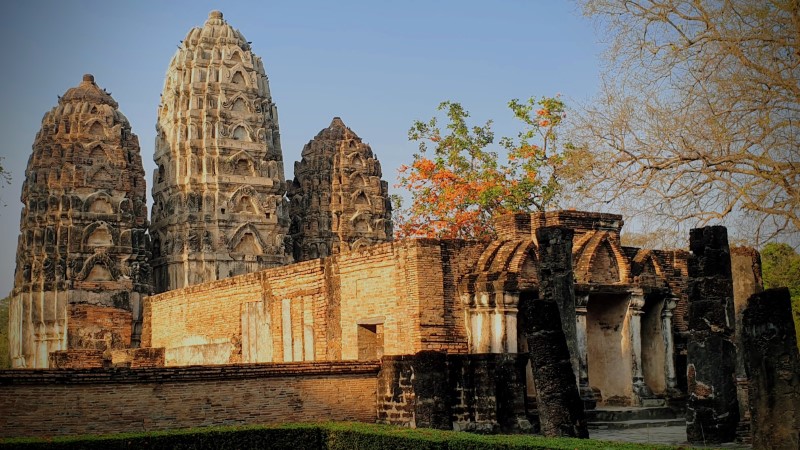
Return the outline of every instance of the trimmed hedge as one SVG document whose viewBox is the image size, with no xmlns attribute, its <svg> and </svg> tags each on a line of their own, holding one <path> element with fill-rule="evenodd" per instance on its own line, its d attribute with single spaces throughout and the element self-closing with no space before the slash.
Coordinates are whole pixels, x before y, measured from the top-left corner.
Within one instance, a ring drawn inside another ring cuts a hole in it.
<svg viewBox="0 0 800 450">
<path fill-rule="evenodd" d="M 215 427 L 156 432 L 74 437 L 10 439 L 0 440 L 0 449 L 60 449 L 64 450 L 83 449 L 96 450 L 137 449 L 216 449 L 220 450 L 259 449 L 269 448 L 299 450 L 340 450 L 363 449 L 420 450 L 499 450 L 528 449 L 613 449 L 628 450 L 681 448 L 660 445 L 623 443 L 565 438 L 557 439 L 526 435 L 487 435 L 427 429 L 411 429 L 392 426 L 357 423 L 325 423 L 321 424 L 293 424 L 274 426 Z"/>
</svg>

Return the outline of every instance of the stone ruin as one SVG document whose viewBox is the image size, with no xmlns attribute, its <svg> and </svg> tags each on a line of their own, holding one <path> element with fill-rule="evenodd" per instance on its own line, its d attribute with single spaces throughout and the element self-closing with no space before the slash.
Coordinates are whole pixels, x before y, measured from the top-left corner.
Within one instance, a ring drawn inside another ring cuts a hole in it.
<svg viewBox="0 0 800 450">
<path fill-rule="evenodd" d="M 381 180 L 381 165 L 368 145 L 343 123 L 339 117 L 335 117 L 328 128 L 321 130 L 316 137 L 303 148 L 301 161 L 294 164 L 294 178 L 287 189 L 292 222 L 290 232 L 294 245 L 294 261 L 302 261 L 324 257 L 390 240 L 392 236 L 391 206 L 388 200 L 388 183 Z"/>
<path fill-rule="evenodd" d="M 145 183 L 138 140 L 112 96 L 97 85 L 92 75 L 84 75 L 82 82 L 59 98 L 57 106 L 45 114 L 28 163 L 21 199 L 24 204 L 21 215 L 15 282 L 9 309 L 11 359 L 13 367 L 48 367 L 51 353 L 68 349 L 91 353 L 95 358 L 112 349 L 138 347 L 141 330 L 142 297 L 151 293 Z"/>
<path fill-rule="evenodd" d="M 268 80 L 263 64 L 243 35 L 227 23 L 220 12 L 214 10 L 202 27 L 190 30 L 169 65 L 158 114 L 155 160 L 157 167 L 153 182 L 153 213 L 150 231 L 153 243 L 154 286 L 156 293 L 291 263 L 291 246 L 287 239 L 290 220 L 285 195 L 284 172 L 277 109 L 271 97 Z"/>
<path fill-rule="evenodd" d="M 392 230 L 387 182 L 381 180 L 380 164 L 368 145 L 338 119 L 303 154 L 290 196 L 298 206 L 290 215 L 277 115 L 263 63 L 240 32 L 229 25 L 219 11 L 212 11 L 204 25 L 190 30 L 169 65 L 158 113 L 154 160 L 152 222 L 147 221 L 144 177 L 138 141 L 114 99 L 96 85 L 91 75 L 59 99 L 59 105 L 44 117 L 27 170 L 11 314 L 11 328 L 12 367 L 49 367 L 52 352 L 70 351 L 55 357 L 54 364 L 73 366 L 107 364 L 112 360 L 131 364 L 131 351 L 111 354 L 111 350 L 138 348 L 142 325 L 142 296 L 290 264 L 296 247 L 302 260 L 392 240 Z M 314 228 L 301 225 L 294 245 L 289 226 L 313 222 Z M 146 366 L 149 356 L 163 357 L 163 353 L 140 353 Z"/>
<path fill-rule="evenodd" d="M 490 242 L 421 239 L 393 242 L 388 188 L 373 150 L 338 118 L 306 145 L 291 181 L 285 183 L 277 115 L 262 62 L 253 54 L 249 43 L 215 11 L 202 28 L 192 28 L 171 62 L 158 114 L 153 191 L 154 204 L 149 243 L 144 179 L 137 139 L 112 98 L 88 75 L 44 117 L 26 173 L 14 289 L 10 308 L 12 364 L 17 368 L 142 367 L 284 362 L 383 361 L 377 377 L 377 420 L 385 423 L 485 431 L 529 431 L 538 424 L 544 434 L 586 437 L 586 409 L 602 406 L 687 406 L 687 434 L 691 442 L 726 442 L 753 434 L 753 444 L 762 448 L 797 443 L 797 351 L 784 293 L 761 292 L 759 254 L 751 249 L 729 249 L 724 227 L 691 230 L 690 251 L 639 249 L 620 245 L 621 215 L 574 211 L 506 215 L 497 219 L 498 239 Z M 778 414 L 776 404 L 790 413 Z"/>
</svg>

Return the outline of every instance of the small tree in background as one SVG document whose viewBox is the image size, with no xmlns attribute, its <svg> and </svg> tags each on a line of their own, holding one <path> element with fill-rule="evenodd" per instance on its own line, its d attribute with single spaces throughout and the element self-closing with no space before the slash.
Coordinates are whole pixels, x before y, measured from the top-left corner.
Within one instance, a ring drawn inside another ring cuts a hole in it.
<svg viewBox="0 0 800 450">
<path fill-rule="evenodd" d="M 447 121 L 445 128 L 441 130 L 437 116 L 426 122 L 416 121 L 409 131 L 409 140 L 419 142 L 419 153 L 414 155 L 412 164 L 400 167 L 398 187 L 407 189 L 411 195 L 411 205 L 405 210 L 399 203 L 399 197 L 395 197 L 396 223 L 397 237 L 461 238 L 466 239 L 492 239 L 495 235 L 492 218 L 508 212 L 542 211 L 556 206 L 561 190 L 560 174 L 569 167 L 565 163 L 570 147 L 559 148 L 557 131 L 565 115 L 565 106 L 559 97 L 545 97 L 539 100 L 531 98 L 526 101 L 512 100 L 508 106 L 525 127 L 515 138 L 503 137 L 498 142 L 499 148 L 505 151 L 505 163 L 498 162 L 498 153 L 488 149 L 494 142 L 491 120 L 480 126 L 471 126 L 466 122 L 470 115 L 459 103 L 447 101 L 440 104 L 437 110 L 445 112 Z"/>
<path fill-rule="evenodd" d="M 761 252 L 762 268 L 764 287 L 767 288 L 788 287 L 790 291 L 798 344 L 800 347 L 800 256 L 790 245 L 783 243 L 776 243 L 772 242 L 765 245 Z"/>
</svg>

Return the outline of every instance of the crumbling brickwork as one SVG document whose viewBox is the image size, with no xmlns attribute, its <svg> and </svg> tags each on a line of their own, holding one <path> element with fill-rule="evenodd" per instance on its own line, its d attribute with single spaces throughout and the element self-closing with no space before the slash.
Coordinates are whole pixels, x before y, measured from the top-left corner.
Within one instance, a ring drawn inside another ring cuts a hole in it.
<svg viewBox="0 0 800 450">
<path fill-rule="evenodd" d="M 339 117 L 335 117 L 328 128 L 323 129 L 303 148 L 301 161 L 295 163 L 293 180 L 289 183 L 288 194 L 292 224 L 290 231 L 294 246 L 294 259 L 300 261 L 338 254 L 342 250 L 355 249 L 392 240 L 391 206 L 388 195 L 388 183 L 382 180 L 381 166 L 371 149 Z"/>
<path fill-rule="evenodd" d="M 219 11 L 212 11 L 204 25 L 190 30 L 171 62 L 168 70 L 158 114 L 155 160 L 158 167 L 154 176 L 152 225 L 154 281 L 156 291 L 161 292 L 286 264 L 291 258 L 285 240 L 289 224 L 288 208 L 284 203 L 285 186 L 277 111 L 271 97 L 267 76 L 261 59 L 253 53 L 249 43 L 239 31 L 228 25 Z"/>
<path fill-rule="evenodd" d="M 24 205 L 21 215 L 16 274 L 9 311 L 10 329 L 10 347 L 12 367 L 48 367 L 50 352 L 71 349 L 92 348 L 111 349 L 111 342 L 98 343 L 96 339 L 77 336 L 81 328 L 93 329 L 107 325 L 102 316 L 91 312 L 117 309 L 127 314 L 127 324 L 114 323 L 112 333 L 125 334 L 124 345 L 138 344 L 141 324 L 141 297 L 151 292 L 144 175 L 137 137 L 110 94 L 96 84 L 92 75 L 84 75 L 82 82 L 59 98 L 58 105 L 45 114 L 30 157 L 21 196 Z"/>
</svg>

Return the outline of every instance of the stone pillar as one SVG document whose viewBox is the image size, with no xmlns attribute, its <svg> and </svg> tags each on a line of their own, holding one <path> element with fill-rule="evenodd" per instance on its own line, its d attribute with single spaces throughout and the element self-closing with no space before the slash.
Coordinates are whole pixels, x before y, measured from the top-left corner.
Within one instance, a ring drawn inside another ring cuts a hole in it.
<svg viewBox="0 0 800 450">
<path fill-rule="evenodd" d="M 475 294 L 476 300 L 476 309 L 470 312 L 473 319 L 473 335 L 475 342 L 473 353 L 490 353 L 491 349 L 491 310 L 489 306 L 491 302 L 490 298 L 492 294 L 488 292 L 479 292 Z"/>
<path fill-rule="evenodd" d="M 545 227 L 535 230 L 539 247 L 539 298 L 520 306 L 520 315 L 524 317 L 525 331 L 537 392 L 541 431 L 546 436 L 570 436 L 587 438 L 588 434 L 583 406 L 576 383 L 566 339 L 561 328 L 560 303 L 574 305 L 574 278 L 571 259 L 573 230 L 557 227 Z"/>
<path fill-rule="evenodd" d="M 575 341 L 576 345 L 578 365 L 577 368 L 573 367 L 577 374 L 579 392 L 584 403 L 585 409 L 594 409 L 596 405 L 594 394 L 589 384 L 588 359 L 587 310 L 589 295 L 576 295 L 575 299 L 576 329 L 576 337 Z"/>
<path fill-rule="evenodd" d="M 754 449 L 800 449 L 800 363 L 791 308 L 790 294 L 787 288 L 778 288 L 751 295 L 743 314 L 742 339 L 746 372 L 749 382 L 749 401 L 751 417 L 752 443 Z"/>
<path fill-rule="evenodd" d="M 641 318 L 645 301 L 643 293 L 640 288 L 630 293 L 630 300 L 628 308 L 629 330 L 629 337 L 631 346 L 632 366 L 632 387 L 635 404 L 641 405 L 643 399 L 653 397 L 652 392 L 646 384 L 644 378 L 642 363 L 641 332 Z"/>
<path fill-rule="evenodd" d="M 748 299 L 754 294 L 763 291 L 760 256 L 755 249 L 748 247 L 732 247 L 731 252 L 731 270 L 733 282 L 733 295 L 736 321 L 735 326 L 736 347 L 742 349 L 742 322 L 743 312 L 747 305 Z M 737 352 L 736 374 L 737 397 L 739 404 L 740 420 L 737 432 L 737 440 L 746 443 L 750 443 L 751 430 L 750 432 L 751 418 L 749 405 L 748 382 L 745 367 L 745 354 L 741 350 Z"/>
<path fill-rule="evenodd" d="M 714 443 L 731 442 L 735 440 L 739 414 L 735 380 L 736 355 L 733 335 L 734 317 L 733 292 L 731 270 L 731 261 L 726 229 L 720 225 L 690 230 L 690 249 L 692 253 L 688 266 L 688 295 L 689 303 L 688 318 L 689 334 L 687 346 L 687 365 L 688 397 L 687 408 L 687 438 L 690 443 Z"/>
<path fill-rule="evenodd" d="M 517 332 L 517 320 L 519 293 L 507 291 L 497 287 L 492 287 L 473 294 L 468 293 L 462 294 L 461 298 L 466 310 L 470 353 L 518 353 Z"/>
<path fill-rule="evenodd" d="M 678 299 L 671 297 L 665 299 L 664 306 L 661 315 L 661 323 L 662 335 L 665 347 L 665 377 L 668 394 L 677 393 L 677 380 L 674 361 L 674 339 L 672 325 L 673 312 L 677 304 Z"/>
</svg>

